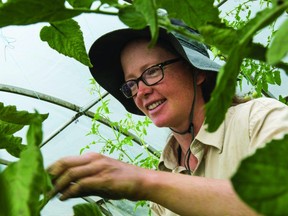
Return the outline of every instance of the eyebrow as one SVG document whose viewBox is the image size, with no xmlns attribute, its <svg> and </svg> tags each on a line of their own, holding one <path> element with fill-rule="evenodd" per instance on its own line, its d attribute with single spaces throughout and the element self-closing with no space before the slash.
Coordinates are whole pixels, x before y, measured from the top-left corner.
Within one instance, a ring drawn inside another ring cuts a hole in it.
<svg viewBox="0 0 288 216">
<path fill-rule="evenodd" d="M 124 75 L 124 80 L 126 81 L 138 78 L 145 70 L 151 67 L 156 66 L 160 63 L 156 63 L 152 64 L 148 63 L 149 64 L 146 64 L 140 67 L 140 71 L 139 76 L 134 76 L 133 71 L 130 73 L 128 71 L 127 77 L 126 79 L 125 72 Z M 122 71 L 124 72 L 124 70 Z"/>
</svg>

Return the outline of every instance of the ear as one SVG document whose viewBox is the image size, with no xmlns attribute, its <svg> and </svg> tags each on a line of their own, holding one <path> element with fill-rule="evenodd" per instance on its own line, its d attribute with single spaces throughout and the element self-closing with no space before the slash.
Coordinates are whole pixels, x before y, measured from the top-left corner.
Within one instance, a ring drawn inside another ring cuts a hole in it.
<svg viewBox="0 0 288 216">
<path fill-rule="evenodd" d="M 205 81 L 206 77 L 206 73 L 201 71 L 198 71 L 197 76 L 197 85 L 200 85 Z"/>
</svg>

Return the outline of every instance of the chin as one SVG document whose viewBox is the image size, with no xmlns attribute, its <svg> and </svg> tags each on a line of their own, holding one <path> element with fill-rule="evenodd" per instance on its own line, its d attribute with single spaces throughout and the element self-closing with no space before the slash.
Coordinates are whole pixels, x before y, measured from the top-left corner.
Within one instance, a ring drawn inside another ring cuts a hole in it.
<svg viewBox="0 0 288 216">
<path fill-rule="evenodd" d="M 153 123 L 155 126 L 160 128 L 164 127 L 168 127 L 168 126 L 167 122 L 162 120 L 156 119 L 151 119 Z"/>
<path fill-rule="evenodd" d="M 160 112 L 150 115 L 149 116 L 149 117 L 155 126 L 158 127 L 162 128 L 163 127 L 169 127 L 171 124 L 171 118 L 167 118 L 167 116 L 171 116 L 170 114 L 166 112 L 164 113 L 158 113 Z"/>
</svg>

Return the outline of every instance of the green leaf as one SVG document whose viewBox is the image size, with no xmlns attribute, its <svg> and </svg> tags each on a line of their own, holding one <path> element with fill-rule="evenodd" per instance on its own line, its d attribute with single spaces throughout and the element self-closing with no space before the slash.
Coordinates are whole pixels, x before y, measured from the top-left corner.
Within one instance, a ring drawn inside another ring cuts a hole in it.
<svg viewBox="0 0 288 216">
<path fill-rule="evenodd" d="M 142 153 L 138 154 L 134 159 L 134 161 L 136 161 L 144 154 Z"/>
<path fill-rule="evenodd" d="M 43 197 L 39 202 L 38 207 L 39 205 L 39 210 L 41 211 L 45 206 L 53 197 L 51 197 L 51 193 L 50 192 L 53 188 L 54 187 L 52 183 L 52 180 L 56 177 L 52 175 L 45 171 L 43 174 L 43 180 L 42 184 L 43 188 Z"/>
<path fill-rule="evenodd" d="M 219 16 L 218 18 L 219 13 L 218 9 L 213 6 L 214 0 L 207 0 L 203 1 L 195 0 L 158 0 L 157 5 L 161 8 L 165 9 L 169 13 L 169 17 L 178 18 L 176 19 L 182 20 L 189 26 L 195 29 L 196 29 L 209 23 L 220 23 L 220 21 Z"/>
<path fill-rule="evenodd" d="M 27 146 L 26 145 L 22 145 L 22 138 L 13 136 L 14 135 L 8 135 L 0 134 L 0 149 L 4 149 L 10 154 L 15 157 L 19 158 L 21 152 L 26 149 Z"/>
<path fill-rule="evenodd" d="M 35 117 L 35 114 L 32 114 L 26 111 L 17 111 L 15 106 L 4 106 L 4 104 L 0 102 L 0 120 L 4 121 L 4 122 L 22 125 L 28 125 L 32 123 Z M 48 116 L 48 114 L 40 114 L 42 121 L 44 121 Z"/>
<path fill-rule="evenodd" d="M 9 135 L 13 134 L 18 131 L 22 129 L 24 126 L 25 125 L 14 124 L 5 122 L 0 120 L 0 135 L 2 134 Z"/>
<path fill-rule="evenodd" d="M 74 11 L 70 9 L 65 8 L 64 4 L 65 0 L 40 0 L 42 1 L 36 0 L 10 0 L 5 3 L 1 5 L 0 10 L 0 28 L 5 26 L 14 25 L 26 25 L 41 22 L 52 22 L 69 19 L 82 13 L 79 11 Z"/>
<path fill-rule="evenodd" d="M 235 93 L 236 83 L 237 78 L 243 58 L 245 55 L 245 46 L 243 46 L 236 44 L 232 50 L 230 54 L 226 64 L 220 70 L 217 79 L 217 83 L 215 88 L 212 94 L 209 102 L 205 105 L 206 111 L 206 118 L 205 123 L 208 124 L 208 131 L 212 132 L 217 130 L 220 125 L 224 119 L 226 112 L 231 105 L 232 99 Z"/>
<path fill-rule="evenodd" d="M 99 1 L 103 4 L 107 4 L 111 6 L 119 5 L 118 4 L 118 0 L 101 0 Z"/>
<path fill-rule="evenodd" d="M 281 140 L 274 140 L 269 143 L 263 148 L 257 150 L 255 154 L 243 160 L 237 172 L 232 178 L 232 182 L 235 189 L 238 194 L 244 201 L 255 209 L 260 213 L 264 215 L 276 216 L 277 215 L 287 215 L 288 191 L 288 177 L 287 173 L 288 167 L 288 134 Z M 272 154 L 274 158 L 271 158 Z"/>
<path fill-rule="evenodd" d="M 48 115 L 43 115 L 31 113 L 29 113 L 26 111 L 17 111 L 15 106 L 7 106 L 5 107 L 3 103 L 0 103 L 0 149 L 4 149 L 10 154 L 15 157 L 19 157 L 21 152 L 26 149 L 27 146 L 22 144 L 22 138 L 18 137 L 14 137 L 16 136 L 12 135 L 22 129 L 24 125 L 32 124 L 35 120 L 36 117 L 41 122 L 46 119 Z"/>
<path fill-rule="evenodd" d="M 132 146 L 133 146 L 133 141 L 132 143 L 133 137 L 128 136 L 124 138 L 123 141 L 124 143 L 129 145 Z"/>
<path fill-rule="evenodd" d="M 151 44 L 149 45 L 154 46 L 158 37 L 159 32 L 158 25 L 158 21 L 157 17 L 155 1 L 153 0 L 144 0 L 146 1 L 140 0 L 134 0 L 133 3 L 137 11 L 141 12 L 144 16 L 149 26 L 152 38 Z"/>
<path fill-rule="evenodd" d="M 273 77 L 273 72 L 271 71 L 267 71 L 266 74 L 266 78 L 265 76 L 267 83 L 271 84 L 275 84 L 274 75 Z"/>
<path fill-rule="evenodd" d="M 251 41 L 253 36 L 260 30 L 270 24 L 278 18 L 284 11 L 288 6 L 288 2 L 287 2 L 283 4 L 282 5 L 271 8 L 267 8 L 257 13 L 255 17 L 248 22 L 239 32 L 239 35 L 241 39 L 240 44 L 241 43 L 243 43 L 241 41 Z"/>
<path fill-rule="evenodd" d="M 51 23 L 51 26 L 43 27 L 40 33 L 41 40 L 48 42 L 50 47 L 67 56 L 72 57 L 87 66 L 92 67 L 92 65 L 87 54 L 85 46 L 82 32 L 77 22 L 71 19 L 68 20 Z"/>
<path fill-rule="evenodd" d="M 279 68 L 283 69 L 287 76 L 288 76 L 288 63 L 284 62 L 280 62 L 275 65 L 278 69 Z"/>
<path fill-rule="evenodd" d="M 19 215 L 23 216 L 40 215 L 39 203 L 40 195 L 48 190 L 47 181 L 47 176 L 43 166 L 43 161 L 41 153 L 38 147 L 40 145 L 42 136 L 41 124 L 42 120 L 40 116 L 37 117 L 39 118 L 35 118 L 28 131 L 27 136 L 28 145 L 26 150 L 21 153 L 19 161 L 10 164 L 4 171 L 1 175 L 7 186 L 7 194 L 6 199 L 10 207 L 8 215 Z"/>
<path fill-rule="evenodd" d="M 27 141 L 28 145 L 36 146 L 39 147 L 42 141 L 43 137 L 42 130 L 41 119 L 38 113 L 36 111 L 36 114 L 33 123 L 31 124 L 27 133 Z"/>
<path fill-rule="evenodd" d="M 266 54 L 268 49 L 261 44 L 257 43 L 250 43 L 249 46 L 250 49 L 249 49 L 246 57 L 249 58 L 261 61 L 266 62 Z M 282 69 L 287 72 L 285 73 L 288 74 L 288 64 L 283 62 L 279 62 L 275 64 L 275 67 Z"/>
<path fill-rule="evenodd" d="M 133 5 L 129 5 L 119 10 L 119 19 L 125 24 L 131 28 L 136 29 L 142 29 L 147 26 L 147 22 L 145 18 L 141 12 L 137 11 Z"/>
<path fill-rule="evenodd" d="M 110 112 L 109 107 L 107 106 L 105 106 L 104 109 L 105 114 L 109 114 Z"/>
<path fill-rule="evenodd" d="M 267 55 L 266 55 L 268 63 L 273 65 L 277 63 L 287 55 L 288 51 L 288 39 L 287 34 L 288 24 L 288 20 L 286 20 L 281 26 L 275 34 L 270 47 L 267 52 Z"/>
<path fill-rule="evenodd" d="M 280 71 L 274 71 L 274 79 L 276 83 L 276 84 L 280 86 L 281 84 L 281 78 Z"/>
<path fill-rule="evenodd" d="M 86 203 L 82 204 L 78 204 L 74 206 L 73 205 L 74 216 L 102 216 L 100 209 L 96 203 Z"/>
<path fill-rule="evenodd" d="M 110 150 L 109 152 L 110 156 L 114 151 L 116 147 L 113 145 Z"/>
<path fill-rule="evenodd" d="M 90 9 L 90 8 L 92 4 L 95 0 L 67 0 L 68 3 L 74 8 L 85 8 Z"/>
<path fill-rule="evenodd" d="M 9 215 L 9 209 L 11 208 L 10 204 L 7 199 L 8 195 L 7 190 L 7 185 L 3 177 L 1 167 L 0 169 L 0 189 L 1 193 L 0 200 L 0 216 L 5 216 Z"/>
<path fill-rule="evenodd" d="M 265 53 L 267 52 L 267 48 L 262 45 L 263 44 L 257 43 L 250 43 L 249 45 L 250 49 L 248 50 L 247 57 L 253 59 L 265 62 Z"/>
<path fill-rule="evenodd" d="M 223 25 L 206 25 L 198 28 L 199 31 L 201 35 L 205 38 L 205 43 L 215 46 L 224 54 L 229 54 L 233 46 L 230 45 L 239 42 L 239 36 L 236 30 L 230 28 Z"/>
<path fill-rule="evenodd" d="M 264 91 L 268 91 L 268 83 L 266 79 L 266 77 L 264 74 L 261 79 L 261 84 L 262 88 Z"/>
</svg>

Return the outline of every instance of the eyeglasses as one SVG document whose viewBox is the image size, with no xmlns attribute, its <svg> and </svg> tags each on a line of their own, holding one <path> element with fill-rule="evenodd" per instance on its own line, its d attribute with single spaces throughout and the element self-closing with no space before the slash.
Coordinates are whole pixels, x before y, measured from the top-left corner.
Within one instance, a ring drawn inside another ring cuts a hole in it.
<svg viewBox="0 0 288 216">
<path fill-rule="evenodd" d="M 144 71 L 139 78 L 126 81 L 121 87 L 120 89 L 126 98 L 131 98 L 137 94 L 138 92 L 138 85 L 139 81 L 143 81 L 147 86 L 151 86 L 155 85 L 161 81 L 164 77 L 164 66 L 177 62 L 181 60 L 181 58 L 174 58 L 158 64 L 154 65 L 150 67 L 145 70 Z"/>
</svg>

